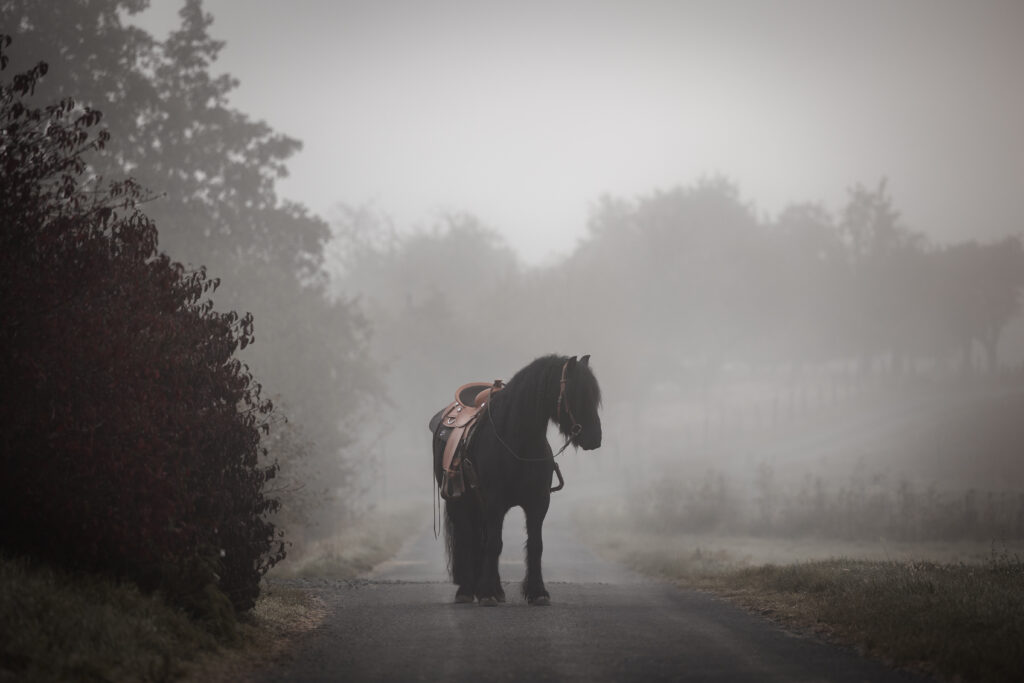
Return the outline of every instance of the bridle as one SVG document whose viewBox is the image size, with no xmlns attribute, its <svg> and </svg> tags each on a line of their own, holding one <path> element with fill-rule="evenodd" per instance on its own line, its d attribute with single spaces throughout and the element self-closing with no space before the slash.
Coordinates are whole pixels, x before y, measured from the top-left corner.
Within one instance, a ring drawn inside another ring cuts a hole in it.
<svg viewBox="0 0 1024 683">
<path fill-rule="evenodd" d="M 557 402 L 557 420 L 561 425 L 561 408 L 564 403 L 566 412 L 572 422 L 570 430 L 570 437 L 563 449 L 564 450 L 568 443 L 582 431 L 582 426 L 576 420 L 571 409 L 566 392 L 566 387 L 568 383 L 568 374 L 569 359 L 563 365 L 561 373 L 560 384 L 560 390 Z"/>
</svg>

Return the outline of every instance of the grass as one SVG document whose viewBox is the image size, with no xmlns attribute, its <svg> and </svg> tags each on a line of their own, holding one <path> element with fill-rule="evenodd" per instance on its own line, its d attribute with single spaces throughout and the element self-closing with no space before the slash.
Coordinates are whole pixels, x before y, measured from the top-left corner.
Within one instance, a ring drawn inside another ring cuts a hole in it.
<svg viewBox="0 0 1024 683">
<path fill-rule="evenodd" d="M 844 559 L 811 562 L 785 566 L 768 565 L 740 570 L 724 578 L 725 587 L 767 597 L 762 606 L 779 614 L 787 623 L 815 629 L 831 638 L 859 646 L 867 655 L 902 666 L 913 666 L 951 678 L 958 677 L 966 680 L 1011 681 L 1024 680 L 1024 663 L 1018 647 L 1024 640 L 1024 562 L 1019 558 L 994 557 L 989 563 L 978 565 L 950 565 L 927 562 L 878 562 Z"/>
<path fill-rule="evenodd" d="M 823 543 L 797 539 L 771 539 L 642 533 L 607 518 L 596 525 L 591 514 L 583 534 L 599 551 L 644 573 L 673 581 L 684 587 L 711 591 L 794 630 L 856 647 L 867 656 L 892 665 L 955 680 L 1024 681 L 1024 660 L 1019 655 L 1019 644 L 1024 641 L 1024 559 L 1014 551 L 972 544 Z M 870 558 L 849 559 L 851 551 Z"/>
<path fill-rule="evenodd" d="M 166 681 L 184 675 L 186 663 L 200 653 L 216 651 L 220 645 L 213 636 L 183 613 L 168 606 L 159 597 L 143 595 L 135 586 L 92 577 L 79 577 L 19 558 L 1 557 L 0 562 L 0 666 L 0 680 L 37 681 L 77 680 L 82 681 L 134 680 L 143 681 Z"/>
<path fill-rule="evenodd" d="M 59 681 L 133 681 L 158 682 L 180 680 L 214 683 L 243 680 L 285 651 L 297 636 L 317 626 L 326 616 L 326 608 L 314 595 L 298 587 L 267 580 L 253 612 L 241 616 L 233 637 L 215 637 L 206 626 L 165 603 L 159 596 L 143 594 L 132 584 L 70 573 L 24 559 L 0 555 L 0 683 Z M 414 525 L 409 515 L 388 515 L 358 523 L 332 539 L 310 545 L 304 556 L 275 567 L 275 577 L 296 577 L 353 578 L 394 555 Z"/>
<path fill-rule="evenodd" d="M 183 681 L 198 683 L 234 683 L 252 678 L 254 673 L 273 662 L 290 647 L 298 636 L 318 626 L 326 616 L 325 604 L 307 591 L 292 587 L 284 587 L 270 583 L 264 588 L 253 612 L 246 616 L 242 641 L 239 646 L 200 653 L 186 668 Z"/>
<path fill-rule="evenodd" d="M 267 576 L 272 580 L 278 578 L 319 578 L 337 580 L 351 579 L 365 573 L 396 554 L 405 540 L 413 533 L 421 519 L 421 511 L 413 509 L 397 512 L 383 513 L 351 525 L 328 538 L 304 544 L 300 552 L 295 553 L 273 569 Z"/>
</svg>

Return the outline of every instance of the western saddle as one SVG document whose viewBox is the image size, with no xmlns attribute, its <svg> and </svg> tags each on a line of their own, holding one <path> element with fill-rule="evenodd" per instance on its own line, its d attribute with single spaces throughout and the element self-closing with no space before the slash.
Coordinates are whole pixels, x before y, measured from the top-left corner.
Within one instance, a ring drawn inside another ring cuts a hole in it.
<svg viewBox="0 0 1024 683">
<path fill-rule="evenodd" d="M 440 484 L 440 493 L 442 498 L 449 500 L 460 498 L 466 491 L 477 487 L 477 480 L 470 461 L 463 458 L 481 414 L 493 394 L 503 388 L 504 382 L 495 379 L 493 383 L 475 382 L 462 385 L 456 392 L 455 401 L 432 418 L 429 424 L 435 439 L 444 443 L 442 462 L 442 480 Z"/>
</svg>

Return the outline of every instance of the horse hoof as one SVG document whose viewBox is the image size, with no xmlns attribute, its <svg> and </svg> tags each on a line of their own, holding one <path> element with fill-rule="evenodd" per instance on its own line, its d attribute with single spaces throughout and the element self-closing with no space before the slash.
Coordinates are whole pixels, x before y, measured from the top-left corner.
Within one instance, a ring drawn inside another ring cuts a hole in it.
<svg viewBox="0 0 1024 683">
<path fill-rule="evenodd" d="M 457 594 L 455 597 L 455 604 L 468 604 L 474 602 L 474 596 L 470 594 Z"/>
<path fill-rule="evenodd" d="M 539 596 L 528 600 L 528 604 L 535 606 L 550 606 L 550 596 Z"/>
<path fill-rule="evenodd" d="M 479 605 L 481 606 L 490 607 L 497 606 L 498 602 L 497 598 L 493 597 L 481 597 L 479 600 Z"/>
</svg>

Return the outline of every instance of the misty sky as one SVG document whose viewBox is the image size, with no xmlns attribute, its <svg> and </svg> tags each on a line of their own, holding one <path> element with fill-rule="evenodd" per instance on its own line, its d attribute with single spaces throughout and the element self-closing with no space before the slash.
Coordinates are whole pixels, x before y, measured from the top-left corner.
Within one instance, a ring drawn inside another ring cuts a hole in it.
<svg viewBox="0 0 1024 683">
<path fill-rule="evenodd" d="M 469 210 L 502 234 L 530 264 L 569 252 L 584 232 L 588 210 L 601 193 L 631 197 L 722 173 L 735 181 L 760 214 L 774 215 L 789 201 L 818 201 L 835 212 L 855 182 L 873 185 L 885 175 L 907 225 L 941 242 L 1024 233 L 1024 2 L 901 0 L 897 2 L 637 1 L 514 2 L 399 0 L 204 0 L 215 21 L 212 34 L 228 43 L 214 69 L 240 78 L 232 105 L 305 143 L 280 191 L 328 218 L 334 202 L 371 203 L 405 227 L 429 224 L 440 210 Z M 136 21 L 161 38 L 177 21 L 178 0 L 152 0 L 153 7 Z"/>
</svg>

